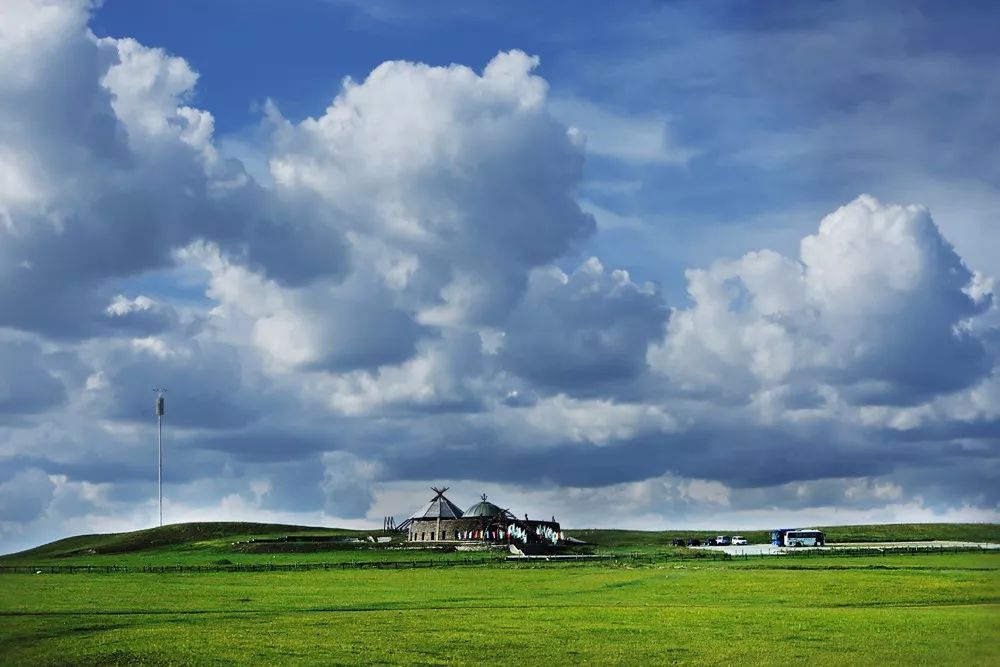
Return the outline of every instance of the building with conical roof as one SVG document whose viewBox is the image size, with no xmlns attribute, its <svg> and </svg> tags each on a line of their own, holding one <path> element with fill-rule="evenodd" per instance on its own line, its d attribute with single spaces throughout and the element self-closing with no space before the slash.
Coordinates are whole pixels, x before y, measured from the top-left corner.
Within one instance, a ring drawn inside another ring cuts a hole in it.
<svg viewBox="0 0 1000 667">
<path fill-rule="evenodd" d="M 398 530 L 405 531 L 409 541 L 424 543 L 428 542 L 514 544 L 519 546 L 532 545 L 555 545 L 563 542 L 563 536 L 558 522 L 531 520 L 525 515 L 523 521 L 508 510 L 488 501 L 486 494 L 482 495 L 480 501 L 470 507 L 464 512 L 444 495 L 448 488 L 431 487 L 435 494 L 428 504 L 398 526 Z"/>
<path fill-rule="evenodd" d="M 449 488 L 438 489 L 433 487 L 432 488 L 436 495 L 424 509 L 414 514 L 411 518 L 418 519 L 457 519 L 462 518 L 463 514 L 462 510 L 448 499 L 444 494 Z"/>
</svg>

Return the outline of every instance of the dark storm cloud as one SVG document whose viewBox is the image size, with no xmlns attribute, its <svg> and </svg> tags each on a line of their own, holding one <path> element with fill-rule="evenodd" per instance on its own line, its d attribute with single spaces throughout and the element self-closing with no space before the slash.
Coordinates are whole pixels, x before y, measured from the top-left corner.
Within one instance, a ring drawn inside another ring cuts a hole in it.
<svg viewBox="0 0 1000 667">
<path fill-rule="evenodd" d="M 318 430 L 302 433 L 286 426 L 279 428 L 266 426 L 259 429 L 203 436 L 190 439 L 187 446 L 224 453 L 239 461 L 251 463 L 287 462 L 313 458 L 317 453 L 331 449 L 344 439 L 337 431 L 335 424 L 330 424 L 330 430 Z"/>
<path fill-rule="evenodd" d="M 42 513 L 49 504 L 53 496 L 54 485 L 42 471 L 34 468 L 29 468 L 15 473 L 12 477 L 0 481 L 0 522 L 8 521 L 13 522 L 26 522 L 34 519 Z"/>
<path fill-rule="evenodd" d="M 50 372 L 39 345 L 28 340 L 0 340 L 0 415 L 21 415 L 38 413 L 53 409 L 62 404 L 66 398 L 65 385 Z"/>
<path fill-rule="evenodd" d="M 168 389 L 167 399 L 170 423 L 186 427 L 231 428 L 243 426 L 259 417 L 264 409 L 263 397 L 244 386 L 241 359 L 237 350 L 224 344 L 189 341 L 172 348 L 152 342 L 150 347 L 134 346 L 117 346 L 109 350 L 99 396 L 102 412 L 115 419 L 140 422 L 149 420 L 153 412 L 153 382 Z"/>
<path fill-rule="evenodd" d="M 324 469 L 319 456 L 314 455 L 306 460 L 271 463 L 258 470 L 262 477 L 268 479 L 268 488 L 262 501 L 264 506 L 272 510 L 312 511 L 322 508 L 326 500 L 323 489 Z M 252 468 L 249 474 L 254 475 Z"/>
<path fill-rule="evenodd" d="M 859 476 L 884 472 L 898 458 L 891 452 L 831 447 L 829 440 L 814 439 L 762 428 L 751 432 L 740 430 L 697 430 L 682 434 L 658 433 L 599 446 L 576 443 L 566 443 L 548 447 L 526 448 L 502 440 L 502 436 L 480 433 L 465 434 L 465 441 L 475 445 L 443 445 L 437 448 L 417 449 L 418 454 L 408 457 L 405 452 L 397 452 L 385 463 L 391 475 L 403 479 L 425 479 L 434 477 L 473 478 L 525 484 L 596 487 L 644 480 L 670 473 L 693 478 L 718 480 L 733 487 L 768 486 L 793 480 Z"/>
</svg>

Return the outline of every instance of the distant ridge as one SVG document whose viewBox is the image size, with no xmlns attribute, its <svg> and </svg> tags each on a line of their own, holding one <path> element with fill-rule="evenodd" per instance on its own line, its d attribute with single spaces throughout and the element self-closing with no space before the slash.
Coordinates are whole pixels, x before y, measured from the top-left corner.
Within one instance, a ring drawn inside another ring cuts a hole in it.
<svg viewBox="0 0 1000 667">
<path fill-rule="evenodd" d="M 177 524 L 129 532 L 79 535 L 62 539 L 27 550 L 0 556 L 0 564 L 42 561 L 46 562 L 134 554 L 138 557 L 148 554 L 152 557 L 170 555 L 173 559 L 180 552 L 201 551 L 205 558 L 234 557 L 231 543 L 257 538 L 309 533 L 321 536 L 365 537 L 384 533 L 378 529 L 357 530 L 340 528 L 247 522 L 198 522 Z M 923 524 L 885 524 L 830 526 L 808 526 L 826 531 L 828 542 L 841 543 L 946 540 L 1000 543 L 1000 523 L 927 523 Z M 676 538 L 703 538 L 716 535 L 742 535 L 754 543 L 769 542 L 768 531 L 704 529 L 650 531 L 606 529 L 565 529 L 566 533 L 599 548 L 634 547 L 669 547 Z"/>
<path fill-rule="evenodd" d="M 101 534 L 87 534 L 65 538 L 27 550 L 1 556 L 5 558 L 40 557 L 50 558 L 69 557 L 84 554 L 116 554 L 138 552 L 202 541 L 249 535 L 258 536 L 308 531 L 326 534 L 333 533 L 351 534 L 364 532 L 323 527 L 247 522 L 195 522 L 176 524 L 129 532 Z"/>
</svg>

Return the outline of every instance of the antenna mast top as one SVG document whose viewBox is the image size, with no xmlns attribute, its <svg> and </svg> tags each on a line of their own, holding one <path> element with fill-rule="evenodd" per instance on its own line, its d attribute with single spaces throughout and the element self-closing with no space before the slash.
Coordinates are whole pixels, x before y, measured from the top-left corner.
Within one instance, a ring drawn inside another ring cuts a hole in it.
<svg viewBox="0 0 1000 667">
<path fill-rule="evenodd" d="M 157 393 L 156 405 L 155 412 L 157 417 L 162 417 L 165 413 L 165 405 L 164 394 L 168 391 L 164 388 L 157 388 L 153 390 Z"/>
</svg>

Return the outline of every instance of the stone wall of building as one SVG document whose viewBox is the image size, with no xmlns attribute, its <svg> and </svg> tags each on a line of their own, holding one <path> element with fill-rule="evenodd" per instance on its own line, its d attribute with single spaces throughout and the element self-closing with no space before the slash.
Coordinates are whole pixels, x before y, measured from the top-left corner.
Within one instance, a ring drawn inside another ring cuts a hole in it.
<svg viewBox="0 0 1000 667">
<path fill-rule="evenodd" d="M 416 542 L 453 542 L 459 540 L 458 532 L 478 530 L 482 529 L 484 525 L 483 519 L 479 517 L 458 519 L 416 519 L 412 521 L 408 533 L 408 540 Z M 560 527 L 559 522 L 541 521 L 532 520 L 527 522 L 529 531 L 533 531 L 535 526 L 545 526 L 559 533 Z"/>
<path fill-rule="evenodd" d="M 423 542 L 430 541 L 457 541 L 457 532 L 478 528 L 480 524 L 478 519 L 432 519 L 421 519 L 412 521 L 407 538 L 411 541 Z"/>
</svg>

